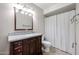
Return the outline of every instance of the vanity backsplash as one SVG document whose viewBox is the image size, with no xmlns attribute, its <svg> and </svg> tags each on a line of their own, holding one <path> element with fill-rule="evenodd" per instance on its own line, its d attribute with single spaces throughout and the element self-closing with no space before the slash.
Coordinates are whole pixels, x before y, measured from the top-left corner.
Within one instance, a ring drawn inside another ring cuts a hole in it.
<svg viewBox="0 0 79 59">
<path fill-rule="evenodd" d="M 27 34 L 36 33 L 32 31 L 16 31 L 14 32 L 8 33 L 8 36 L 19 35 L 23 35 Z"/>
</svg>

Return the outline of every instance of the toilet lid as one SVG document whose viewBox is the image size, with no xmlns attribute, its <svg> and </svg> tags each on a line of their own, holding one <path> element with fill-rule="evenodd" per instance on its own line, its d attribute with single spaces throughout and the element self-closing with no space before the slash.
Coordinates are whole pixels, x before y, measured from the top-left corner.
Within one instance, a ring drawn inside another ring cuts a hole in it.
<svg viewBox="0 0 79 59">
<path fill-rule="evenodd" d="M 51 45 L 52 44 L 48 41 L 42 41 L 42 43 Z"/>
</svg>

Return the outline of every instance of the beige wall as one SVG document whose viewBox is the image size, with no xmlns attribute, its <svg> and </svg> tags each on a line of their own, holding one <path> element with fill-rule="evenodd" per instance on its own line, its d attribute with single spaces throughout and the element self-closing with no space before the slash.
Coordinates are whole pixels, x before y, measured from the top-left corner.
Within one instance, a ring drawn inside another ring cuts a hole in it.
<svg viewBox="0 0 79 59">
<path fill-rule="evenodd" d="M 44 33 L 44 21 L 43 10 L 36 6 L 37 5 L 31 4 L 30 6 L 34 8 L 35 13 L 33 17 L 33 26 L 34 24 L 33 28 L 35 32 L 39 32 Z"/>
<path fill-rule="evenodd" d="M 9 46 L 8 37 L 8 33 L 15 31 L 14 30 L 14 15 L 13 8 L 8 4 L 0 4 L 0 54 L 8 54 L 9 50 Z M 33 31 L 38 32 L 44 33 L 44 23 L 43 10 L 42 10 L 38 7 L 33 4 L 30 4 L 30 6 L 34 7 L 35 15 L 34 13 L 33 19 L 34 17 L 33 22 L 33 29 L 34 27 Z"/>
</svg>

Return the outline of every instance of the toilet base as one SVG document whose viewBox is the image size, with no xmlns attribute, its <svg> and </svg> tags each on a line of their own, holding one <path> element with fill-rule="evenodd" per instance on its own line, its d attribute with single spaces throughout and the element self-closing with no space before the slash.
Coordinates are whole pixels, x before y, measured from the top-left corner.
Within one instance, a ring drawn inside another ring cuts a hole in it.
<svg viewBox="0 0 79 59">
<path fill-rule="evenodd" d="M 45 52 L 50 52 L 50 48 L 42 48 L 42 51 Z"/>
<path fill-rule="evenodd" d="M 46 52 L 50 52 L 50 48 L 46 48 L 45 51 Z"/>
<path fill-rule="evenodd" d="M 47 52 L 49 52 L 50 51 L 51 43 L 48 41 L 42 41 L 42 51 Z"/>
</svg>

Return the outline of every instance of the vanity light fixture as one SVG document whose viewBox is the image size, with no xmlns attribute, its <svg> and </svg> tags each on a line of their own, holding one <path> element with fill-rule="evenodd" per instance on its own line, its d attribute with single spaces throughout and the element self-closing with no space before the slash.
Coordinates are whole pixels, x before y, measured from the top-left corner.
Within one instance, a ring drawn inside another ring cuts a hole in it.
<svg viewBox="0 0 79 59">
<path fill-rule="evenodd" d="M 16 8 L 16 12 L 18 12 L 20 9 L 21 11 L 20 10 L 21 14 L 26 14 L 30 13 L 29 16 L 33 16 L 31 15 L 34 14 L 33 8 L 30 7 L 30 8 L 23 7 L 25 6 L 18 3 L 17 4 L 15 3 L 11 5 L 13 6 L 11 7 L 15 7 Z M 27 12 L 29 13 L 26 13 Z"/>
<path fill-rule="evenodd" d="M 15 7 L 18 9 L 23 9 L 23 6 L 19 4 Z"/>
<path fill-rule="evenodd" d="M 18 9 L 23 9 L 23 6 L 19 4 L 14 3 L 13 2 L 12 7 L 14 7 Z"/>
</svg>

